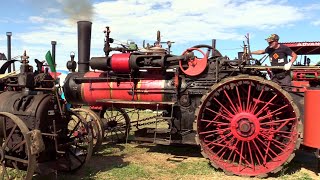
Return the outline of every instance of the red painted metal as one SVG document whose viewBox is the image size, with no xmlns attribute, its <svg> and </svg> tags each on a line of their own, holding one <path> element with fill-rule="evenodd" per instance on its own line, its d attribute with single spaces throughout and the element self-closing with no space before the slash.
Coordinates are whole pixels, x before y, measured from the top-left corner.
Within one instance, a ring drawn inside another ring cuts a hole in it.
<svg viewBox="0 0 320 180">
<path fill-rule="evenodd" d="M 295 70 L 293 71 L 292 72 L 292 78 L 293 80 L 306 81 L 319 81 L 320 79 L 320 71 L 314 70 Z"/>
<path fill-rule="evenodd" d="M 184 67 L 185 62 L 184 62 L 180 60 L 179 63 L 180 69 L 186 74 L 190 76 L 196 76 L 202 73 L 205 69 L 207 65 L 208 58 L 207 56 L 201 49 L 197 48 L 190 48 L 183 52 L 183 55 L 191 51 L 199 51 L 203 56 L 204 57 L 200 59 L 196 57 L 193 58 L 195 59 L 189 59 L 187 62 L 187 68 Z"/>
<path fill-rule="evenodd" d="M 320 149 L 320 130 L 319 132 L 320 126 L 319 120 L 320 100 L 320 90 L 307 90 L 305 93 L 304 105 L 306 106 L 304 108 L 305 112 L 304 123 L 303 144 L 310 147 L 316 148 Z"/>
<path fill-rule="evenodd" d="M 132 81 L 110 82 L 85 83 L 83 83 L 81 88 L 82 90 L 82 94 L 83 98 L 87 103 L 92 104 L 96 104 L 98 100 L 112 100 L 135 101 L 146 101 L 150 102 L 157 101 L 164 101 L 164 93 L 152 93 L 156 90 L 159 91 L 164 90 L 165 80 L 160 80 L 151 78 L 149 79 L 139 80 L 137 87 L 134 87 L 134 83 Z M 105 77 L 105 74 L 100 72 L 87 72 L 84 77 Z M 139 90 L 141 93 L 132 93 L 133 90 Z"/>
<path fill-rule="evenodd" d="M 111 56 L 111 60 L 110 62 L 111 68 L 114 72 L 121 73 L 130 73 L 130 67 L 129 63 L 130 53 L 125 53 L 121 54 L 114 54 Z"/>
<path fill-rule="evenodd" d="M 307 89 L 308 88 L 310 87 L 310 82 L 308 81 L 291 81 L 291 83 L 292 89 L 290 89 L 294 92 L 305 92 Z"/>
<path fill-rule="evenodd" d="M 296 114 L 297 107 L 293 107 L 291 100 L 285 95 L 283 90 L 275 88 L 270 82 L 264 81 L 261 82 L 253 79 L 239 79 L 234 79 L 215 85 L 212 90 L 203 101 L 197 116 L 197 129 L 201 147 L 214 166 L 222 168 L 224 171 L 239 175 L 254 176 L 266 174 L 273 171 L 283 165 L 294 151 L 298 137 L 298 114 Z"/>
<path fill-rule="evenodd" d="M 320 41 L 314 41 L 312 42 L 282 42 L 279 44 L 283 44 L 287 46 L 291 49 L 296 53 L 299 55 L 304 54 L 320 54 Z"/>
</svg>

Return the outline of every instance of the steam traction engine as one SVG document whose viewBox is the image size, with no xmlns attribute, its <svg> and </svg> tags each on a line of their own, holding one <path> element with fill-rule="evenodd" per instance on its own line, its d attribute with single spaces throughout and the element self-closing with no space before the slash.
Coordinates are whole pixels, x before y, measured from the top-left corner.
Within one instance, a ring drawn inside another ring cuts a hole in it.
<svg viewBox="0 0 320 180">
<path fill-rule="evenodd" d="M 180 55 L 173 55 L 168 51 L 160 46 L 160 34 L 158 34 L 157 41 L 153 46 L 146 47 L 142 50 L 133 51 L 125 48 L 112 48 L 109 44 L 113 41 L 109 36 L 110 30 L 106 29 L 105 57 L 92 57 L 89 62 L 90 50 L 91 22 L 78 22 L 79 42 L 78 72 L 74 72 L 76 64 L 73 59 L 67 63 L 67 67 L 73 72 L 68 75 L 63 88 L 67 101 L 72 104 L 81 105 L 88 105 L 100 115 L 100 121 L 103 131 L 110 133 L 114 132 L 117 137 L 127 138 L 130 128 L 145 124 L 144 120 L 131 121 L 124 108 L 162 110 L 160 116 L 156 116 L 155 124 L 161 121 L 168 122 L 165 130 L 156 127 L 151 129 L 139 128 L 135 131 L 135 138 L 142 140 L 151 140 L 156 143 L 171 143 L 200 144 L 203 154 L 215 168 L 222 168 L 225 172 L 238 175 L 263 177 L 281 170 L 283 166 L 292 160 L 301 143 L 302 127 L 300 111 L 296 103 L 303 107 L 303 96 L 297 95 L 293 96 L 277 84 L 265 79 L 266 74 L 257 67 L 261 68 L 259 60 L 250 59 L 246 47 L 235 61 L 224 57 L 215 48 L 215 40 L 212 46 L 206 45 L 198 45 L 188 49 Z M 120 53 L 108 56 L 112 50 L 122 51 Z M 88 71 L 90 66 L 93 71 Z"/>
<path fill-rule="evenodd" d="M 39 65 L 37 70 L 33 72 L 33 67 L 29 65 L 26 53 L 21 58 L 21 64 L 20 73 L 16 74 L 8 74 L 1 77 L 0 82 L 0 141 L 2 146 L 0 148 L 0 160 L 1 167 L 0 174 L 0 179 L 32 179 L 34 173 L 49 173 L 57 171 L 71 172 L 79 168 L 91 157 L 93 145 L 93 131 L 91 123 L 95 115 L 86 110 L 79 109 L 67 110 L 64 101 L 60 96 L 58 87 L 55 84 L 55 79 L 46 71 L 42 71 L 42 62 L 36 61 Z M 8 66 L 16 60 L 11 60 L 4 64 L 0 70 L 2 75 Z"/>
</svg>

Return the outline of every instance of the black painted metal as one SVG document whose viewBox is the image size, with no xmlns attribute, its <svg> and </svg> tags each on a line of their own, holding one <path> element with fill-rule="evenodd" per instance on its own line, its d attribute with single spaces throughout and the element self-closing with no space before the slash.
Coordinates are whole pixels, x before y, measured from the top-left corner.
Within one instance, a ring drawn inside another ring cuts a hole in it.
<svg viewBox="0 0 320 180">
<path fill-rule="evenodd" d="M 7 57 L 8 55 L 7 60 L 10 61 L 11 59 L 11 40 L 12 32 L 8 32 L 6 33 L 7 37 Z M 11 72 L 11 64 L 8 68 L 8 72 Z M 15 67 L 13 63 L 13 71 L 15 71 Z"/>
<path fill-rule="evenodd" d="M 89 66 L 90 52 L 91 34 L 91 29 L 92 23 L 88 21 L 79 21 L 77 22 L 78 26 L 78 72 L 82 72 L 81 73 L 89 71 Z"/>
<path fill-rule="evenodd" d="M 53 64 L 56 65 L 55 63 L 56 61 L 56 46 L 57 42 L 55 41 L 51 41 L 52 49 L 52 54 Z"/>
</svg>

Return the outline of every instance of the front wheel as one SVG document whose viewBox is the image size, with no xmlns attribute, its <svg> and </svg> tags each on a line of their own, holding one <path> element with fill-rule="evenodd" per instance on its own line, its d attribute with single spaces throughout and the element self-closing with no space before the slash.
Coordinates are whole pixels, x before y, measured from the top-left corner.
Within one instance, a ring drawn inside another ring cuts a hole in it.
<svg viewBox="0 0 320 180">
<path fill-rule="evenodd" d="M 299 112 L 290 95 L 277 84 L 259 77 L 241 75 L 235 77 L 227 78 L 216 84 L 211 89 L 211 91 L 202 97 L 200 105 L 196 111 L 196 129 L 197 133 L 196 140 L 200 144 L 204 156 L 208 158 L 214 167 L 223 169 L 225 172 L 242 176 L 251 176 L 264 177 L 271 173 L 275 173 L 281 170 L 283 166 L 291 161 L 295 154 L 295 150 L 299 148 L 300 144 L 301 123 L 299 119 Z"/>
</svg>

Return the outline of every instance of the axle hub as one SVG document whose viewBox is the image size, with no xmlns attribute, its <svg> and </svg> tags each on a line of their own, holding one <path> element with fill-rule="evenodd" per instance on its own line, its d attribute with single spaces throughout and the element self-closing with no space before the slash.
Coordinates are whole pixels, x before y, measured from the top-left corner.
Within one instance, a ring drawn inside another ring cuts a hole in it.
<svg viewBox="0 0 320 180">
<path fill-rule="evenodd" d="M 241 140 L 245 141 L 249 141 L 255 138 L 259 133 L 260 127 L 259 122 L 257 118 L 254 114 L 246 112 L 240 112 L 233 117 L 231 123 L 231 130 L 235 137 L 236 137 Z"/>
<path fill-rule="evenodd" d="M 240 132 L 246 134 L 244 133 L 248 133 L 255 127 L 251 126 L 252 124 L 246 119 L 242 119 L 244 120 L 240 120 L 239 123 L 239 128 Z"/>
</svg>

